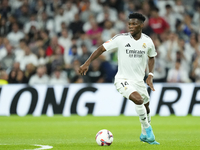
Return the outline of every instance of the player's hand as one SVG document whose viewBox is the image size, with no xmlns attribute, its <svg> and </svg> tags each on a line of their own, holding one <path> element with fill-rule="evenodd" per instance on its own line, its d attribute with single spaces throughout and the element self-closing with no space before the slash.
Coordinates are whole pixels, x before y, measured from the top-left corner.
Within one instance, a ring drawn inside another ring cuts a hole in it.
<svg viewBox="0 0 200 150">
<path fill-rule="evenodd" d="M 84 65 L 80 66 L 79 70 L 78 70 L 81 75 L 86 75 L 87 72 L 89 67 L 87 65 L 83 64 Z"/>
<path fill-rule="evenodd" d="M 155 90 L 153 86 L 153 77 L 150 75 L 149 74 L 146 80 L 147 85 L 151 88 L 152 91 L 156 91 Z"/>
</svg>

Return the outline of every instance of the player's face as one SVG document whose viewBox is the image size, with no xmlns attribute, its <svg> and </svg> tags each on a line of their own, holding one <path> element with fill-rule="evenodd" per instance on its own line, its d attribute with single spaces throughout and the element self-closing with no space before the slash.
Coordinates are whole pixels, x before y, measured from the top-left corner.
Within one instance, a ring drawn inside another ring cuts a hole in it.
<svg viewBox="0 0 200 150">
<path fill-rule="evenodd" d="M 137 34 L 141 33 L 143 25 L 143 22 L 137 19 L 132 18 L 134 19 L 129 19 L 129 20 L 128 24 L 129 30 L 132 36 L 136 36 Z"/>
</svg>

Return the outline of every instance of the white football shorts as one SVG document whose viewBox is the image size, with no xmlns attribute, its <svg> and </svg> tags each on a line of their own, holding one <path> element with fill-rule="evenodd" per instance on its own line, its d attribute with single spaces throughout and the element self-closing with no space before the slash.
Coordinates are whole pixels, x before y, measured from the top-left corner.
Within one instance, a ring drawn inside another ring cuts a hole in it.
<svg viewBox="0 0 200 150">
<path fill-rule="evenodd" d="M 148 94 L 146 86 L 144 82 L 143 82 L 140 84 L 139 85 L 135 83 L 131 80 L 119 79 L 115 79 L 114 84 L 118 92 L 128 99 L 129 99 L 130 94 L 134 92 L 135 91 L 136 91 L 140 94 L 143 99 L 144 103 L 145 104 L 149 102 L 149 94 Z"/>
</svg>

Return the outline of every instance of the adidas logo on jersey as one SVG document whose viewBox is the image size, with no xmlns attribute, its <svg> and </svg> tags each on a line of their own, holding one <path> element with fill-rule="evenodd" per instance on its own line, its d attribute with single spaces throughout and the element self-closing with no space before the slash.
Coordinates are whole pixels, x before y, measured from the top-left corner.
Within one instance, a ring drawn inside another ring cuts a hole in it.
<svg viewBox="0 0 200 150">
<path fill-rule="evenodd" d="M 126 47 L 131 47 L 129 43 L 124 46 Z"/>
</svg>

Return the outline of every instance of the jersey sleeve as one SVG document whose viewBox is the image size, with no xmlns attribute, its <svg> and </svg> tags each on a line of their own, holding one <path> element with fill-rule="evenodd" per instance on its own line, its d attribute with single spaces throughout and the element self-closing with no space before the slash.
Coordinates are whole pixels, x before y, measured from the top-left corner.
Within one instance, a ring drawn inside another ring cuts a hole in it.
<svg viewBox="0 0 200 150">
<path fill-rule="evenodd" d="M 108 51 L 113 51 L 117 50 L 118 46 L 118 42 L 117 44 L 118 39 L 117 36 L 119 35 L 117 35 L 115 36 L 111 39 L 104 43 L 103 44 L 103 45 L 107 52 Z"/>
<path fill-rule="evenodd" d="M 152 40 L 150 40 L 150 43 L 148 49 L 148 56 L 151 57 L 155 57 L 157 54 L 154 44 Z"/>
</svg>

